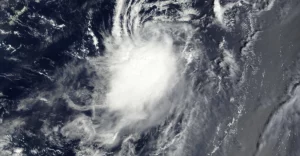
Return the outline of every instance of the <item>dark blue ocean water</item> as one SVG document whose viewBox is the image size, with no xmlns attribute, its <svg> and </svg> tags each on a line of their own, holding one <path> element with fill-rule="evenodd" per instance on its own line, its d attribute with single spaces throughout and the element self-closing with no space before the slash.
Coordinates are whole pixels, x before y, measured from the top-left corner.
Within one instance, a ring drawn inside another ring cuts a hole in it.
<svg viewBox="0 0 300 156">
<path fill-rule="evenodd" d="M 13 147 L 20 147 L 24 149 L 24 154 L 33 155 L 30 149 L 36 149 L 41 152 L 35 155 L 61 155 L 70 156 L 75 155 L 74 150 L 78 142 L 77 140 L 67 141 L 61 136 L 55 138 L 59 144 L 55 144 L 40 131 L 44 118 L 50 119 L 52 125 L 58 125 L 63 123 L 73 112 L 60 103 L 64 103 L 63 99 L 56 101 L 55 107 L 51 108 L 46 106 L 40 102 L 35 103 L 33 107 L 34 108 L 16 112 L 20 100 L 27 97 L 32 93 L 41 90 L 50 90 L 55 87 L 56 78 L 50 78 L 70 62 L 75 62 L 78 64 L 85 64 L 84 58 L 88 56 L 99 56 L 103 54 L 103 46 L 101 41 L 99 43 L 99 49 L 96 49 L 91 42 L 91 37 L 86 35 L 89 10 L 93 10 L 93 18 L 91 22 L 91 28 L 94 32 L 95 36 L 101 40 L 100 30 L 104 29 L 109 32 L 111 28 L 111 19 L 113 15 L 114 2 L 109 0 L 105 1 L 62 0 L 34 2 L 36 1 L 23 1 L 16 2 L 0 2 L 3 6 L 0 12 L 1 20 L 0 28 L 10 34 L 0 34 L 0 93 L 2 93 L 0 97 L 0 113 L 2 120 L 7 120 L 15 118 L 20 118 L 25 119 L 26 124 L 19 129 L 15 131 L 8 149 L 13 149 Z M 9 19 L 9 15 L 14 15 L 16 10 L 22 10 L 23 6 L 27 8 L 27 11 L 18 17 L 18 21 L 13 25 L 8 24 Z M 85 68 L 82 72 L 74 77 L 74 81 L 83 82 L 91 75 L 86 75 Z M 56 28 L 43 18 L 55 21 L 57 25 L 66 25 L 61 29 Z M 72 82 L 66 82 L 66 85 L 72 85 Z M 83 46 L 86 52 L 80 50 Z M 15 49 L 8 48 L 8 46 L 14 47 Z M 78 54 L 73 54 L 75 50 Z M 90 86 L 90 90 L 94 89 Z"/>
</svg>

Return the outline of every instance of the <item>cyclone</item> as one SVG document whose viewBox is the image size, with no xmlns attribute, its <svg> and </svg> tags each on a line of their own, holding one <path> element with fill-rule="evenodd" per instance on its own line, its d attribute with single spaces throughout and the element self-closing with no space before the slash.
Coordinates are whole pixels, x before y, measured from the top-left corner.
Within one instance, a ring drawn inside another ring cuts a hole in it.
<svg viewBox="0 0 300 156">
<path fill-rule="evenodd" d="M 283 1 L 277 0 L 259 0 L 255 1 L 241 0 L 91 0 L 82 1 L 62 0 L 14 0 L 4 1 L 0 5 L 0 156 L 35 156 L 148 156 L 152 155 L 163 156 L 217 156 L 297 155 L 298 150 L 292 142 L 296 142 L 297 129 L 295 125 L 298 121 L 298 83 L 299 73 L 296 41 L 297 37 L 295 27 L 300 25 L 296 20 L 299 16 L 296 0 Z M 295 30 L 293 35 L 289 30 Z"/>
</svg>

